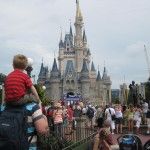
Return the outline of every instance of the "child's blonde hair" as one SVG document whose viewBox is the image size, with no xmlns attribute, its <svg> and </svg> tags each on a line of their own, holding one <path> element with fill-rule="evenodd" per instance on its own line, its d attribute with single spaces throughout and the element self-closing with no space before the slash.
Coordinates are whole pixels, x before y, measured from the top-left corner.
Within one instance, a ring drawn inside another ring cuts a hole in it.
<svg viewBox="0 0 150 150">
<path fill-rule="evenodd" d="M 13 65 L 14 69 L 22 69 L 22 70 L 26 69 L 26 68 L 28 64 L 28 62 L 27 57 L 21 54 L 17 54 L 19 55 L 15 55 L 13 59 Z"/>
</svg>

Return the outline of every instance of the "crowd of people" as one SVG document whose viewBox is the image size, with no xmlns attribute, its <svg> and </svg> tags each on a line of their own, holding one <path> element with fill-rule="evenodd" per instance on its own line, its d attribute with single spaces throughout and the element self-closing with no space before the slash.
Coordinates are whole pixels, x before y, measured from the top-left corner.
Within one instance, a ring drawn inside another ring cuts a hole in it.
<svg viewBox="0 0 150 150">
<path fill-rule="evenodd" d="M 75 126 L 79 126 L 79 123 L 78 123 L 80 119 L 84 119 L 84 124 L 81 125 L 85 127 L 93 128 L 97 127 L 98 128 L 102 128 L 103 126 L 103 122 L 106 120 L 110 120 L 111 129 L 111 133 L 114 134 L 122 134 L 123 132 L 123 126 L 127 127 L 128 132 L 133 133 L 134 126 L 136 127 L 136 131 L 135 131 L 137 134 L 140 133 L 140 129 L 141 125 L 145 125 L 147 129 L 147 134 L 150 134 L 150 107 L 146 101 L 145 101 L 140 105 L 135 106 L 131 105 L 127 106 L 123 106 L 120 104 L 101 106 L 93 106 L 90 104 L 83 104 L 83 102 L 77 102 L 71 105 L 65 105 L 63 101 L 62 103 L 61 101 L 49 106 L 43 107 L 43 111 L 47 117 L 49 122 L 49 125 L 52 126 L 52 129 L 59 129 L 59 133 L 61 133 L 61 127 L 66 126 L 66 125 L 70 127 L 75 128 Z"/>
<path fill-rule="evenodd" d="M 73 129 L 71 131 L 70 129 L 70 134 L 73 133 L 76 128 L 77 127 L 81 127 L 80 120 L 84 119 L 84 124 L 82 124 L 82 127 L 91 128 L 97 129 L 97 133 L 94 139 L 94 141 L 93 150 L 105 149 L 106 150 L 119 150 L 119 146 L 118 143 L 115 143 L 113 138 L 113 134 L 119 134 L 123 135 L 123 126 L 125 126 L 127 131 L 127 133 L 134 133 L 139 134 L 141 125 L 145 125 L 143 126 L 146 127 L 146 133 L 150 135 L 150 107 L 146 101 L 144 101 L 139 105 L 135 106 L 131 105 L 127 106 L 122 106 L 121 104 L 109 105 L 104 106 L 106 107 L 100 106 L 95 106 L 95 107 L 90 104 L 85 105 L 83 102 L 77 102 L 71 105 L 65 105 L 65 103 L 60 101 L 61 102 L 55 103 L 53 105 L 45 107 L 43 107 L 43 111 L 47 117 L 49 122 L 50 127 L 52 124 L 52 129 L 58 136 L 62 136 L 62 128 L 65 127 Z M 134 132 L 134 128 L 135 126 L 136 130 Z"/>
</svg>

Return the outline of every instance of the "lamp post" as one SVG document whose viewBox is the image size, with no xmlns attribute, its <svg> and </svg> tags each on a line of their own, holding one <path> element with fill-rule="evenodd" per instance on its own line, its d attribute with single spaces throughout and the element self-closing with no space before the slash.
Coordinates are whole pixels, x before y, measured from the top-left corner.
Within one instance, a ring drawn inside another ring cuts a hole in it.
<svg viewBox="0 0 150 150">
<path fill-rule="evenodd" d="M 42 88 L 45 92 L 46 89 L 46 86 L 42 86 Z"/>
</svg>

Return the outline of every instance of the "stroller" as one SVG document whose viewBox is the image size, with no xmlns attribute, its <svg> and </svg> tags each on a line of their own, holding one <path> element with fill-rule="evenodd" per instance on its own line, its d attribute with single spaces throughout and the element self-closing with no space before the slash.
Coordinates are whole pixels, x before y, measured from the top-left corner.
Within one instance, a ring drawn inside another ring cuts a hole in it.
<svg viewBox="0 0 150 150">
<path fill-rule="evenodd" d="M 148 140 L 144 145 L 144 146 L 143 150 L 150 150 L 150 140 Z"/>
<path fill-rule="evenodd" d="M 119 146 L 120 150 L 142 150 L 143 149 L 141 140 L 140 139 L 137 135 L 133 134 L 124 134 L 126 135 L 122 135 L 117 139 Z"/>
</svg>

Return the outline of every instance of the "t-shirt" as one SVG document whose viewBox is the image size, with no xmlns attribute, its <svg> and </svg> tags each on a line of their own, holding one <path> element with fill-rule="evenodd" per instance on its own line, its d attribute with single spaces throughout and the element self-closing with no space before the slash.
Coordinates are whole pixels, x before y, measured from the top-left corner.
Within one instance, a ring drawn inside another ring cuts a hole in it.
<svg viewBox="0 0 150 150">
<path fill-rule="evenodd" d="M 115 115 L 115 111 L 114 108 L 108 108 L 105 110 L 105 114 L 108 120 L 112 120 L 111 116 L 114 115 Z M 111 115 L 110 113 L 111 111 Z"/>
<path fill-rule="evenodd" d="M 137 110 L 137 111 L 134 112 L 134 120 L 136 121 L 141 119 L 141 112 Z"/>
<path fill-rule="evenodd" d="M 54 124 L 62 123 L 63 121 L 63 111 L 60 109 L 56 110 L 54 110 L 53 115 L 54 113 L 53 118 L 54 116 L 53 120 L 54 118 Z"/>
<path fill-rule="evenodd" d="M 4 86 L 5 90 L 5 101 L 16 101 L 23 97 L 26 93 L 28 89 L 30 89 L 32 85 L 33 85 L 31 80 L 29 76 L 20 70 L 18 69 L 16 69 L 8 75 L 5 80 Z"/>
<path fill-rule="evenodd" d="M 118 109 L 116 111 L 115 109 L 115 114 L 116 118 L 122 118 L 123 116 L 122 111 Z"/>
<path fill-rule="evenodd" d="M 143 106 L 142 104 L 143 108 L 143 112 L 146 113 L 147 113 L 148 109 L 148 103 L 144 102 Z"/>
<path fill-rule="evenodd" d="M 34 124 L 34 122 L 35 122 L 40 119 L 43 118 L 42 110 L 40 109 L 39 105 L 33 102 L 33 103 L 28 104 L 26 105 L 26 109 L 31 113 L 29 113 L 30 115 L 28 117 L 28 132 L 29 136 L 28 139 L 30 139 L 32 134 L 36 131 Z M 37 135 L 34 135 L 31 141 L 30 145 L 29 150 L 37 150 Z"/>
</svg>

